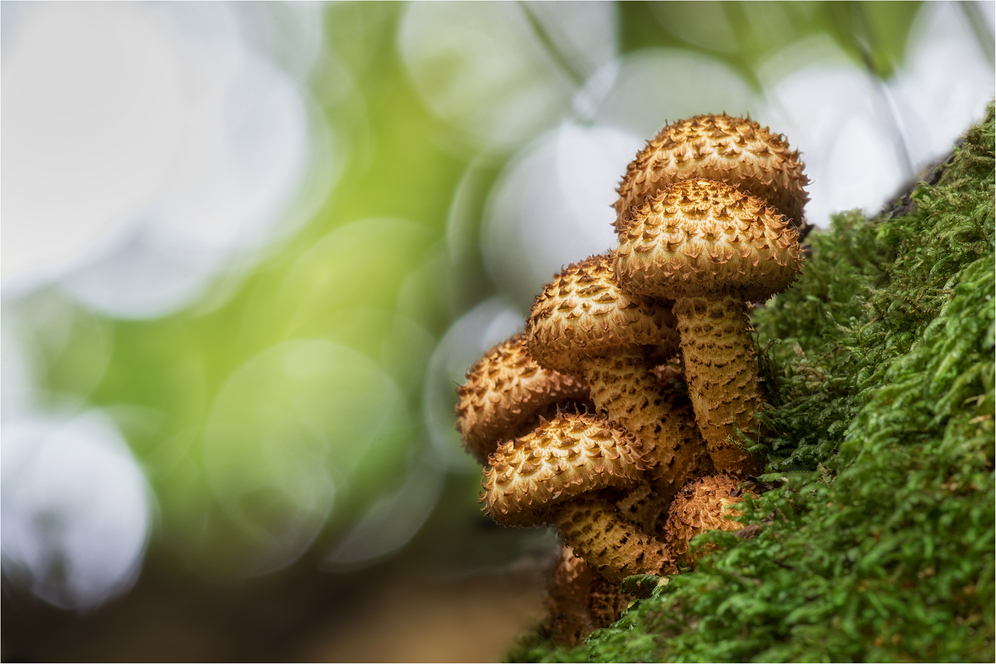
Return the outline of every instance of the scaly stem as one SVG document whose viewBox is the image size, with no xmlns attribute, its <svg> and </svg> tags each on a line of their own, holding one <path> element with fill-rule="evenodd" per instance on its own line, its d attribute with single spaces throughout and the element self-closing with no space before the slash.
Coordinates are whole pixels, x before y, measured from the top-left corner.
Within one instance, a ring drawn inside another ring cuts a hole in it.
<svg viewBox="0 0 996 664">
<path fill-rule="evenodd" d="M 642 352 L 638 348 L 616 351 L 612 356 L 590 359 L 586 368 L 586 376 L 589 386 L 591 399 L 598 411 L 642 440 L 644 445 L 653 449 L 652 455 L 658 462 L 652 473 L 660 490 L 673 494 L 688 480 L 694 477 L 704 450 L 704 443 L 691 418 L 687 408 L 683 408 L 677 395 L 666 394 L 648 369 Z"/>
<path fill-rule="evenodd" d="M 749 436 L 756 427 L 755 416 L 762 406 L 763 400 L 758 383 L 758 367 L 750 336 L 751 329 L 744 300 L 739 296 L 727 294 L 710 297 L 690 297 L 677 300 L 672 310 L 677 318 L 688 387 L 698 426 L 717 471 L 742 475 L 756 473 L 760 470 L 756 461 L 733 441 L 734 425 Z"/>
<path fill-rule="evenodd" d="M 563 540 L 594 569 L 609 580 L 618 582 L 627 576 L 638 574 L 668 574 L 676 572 L 675 559 L 663 543 L 641 531 L 638 527 L 622 518 L 614 505 L 601 495 L 588 494 L 584 497 L 566 503 L 562 506 L 555 519 L 555 524 Z"/>
</svg>

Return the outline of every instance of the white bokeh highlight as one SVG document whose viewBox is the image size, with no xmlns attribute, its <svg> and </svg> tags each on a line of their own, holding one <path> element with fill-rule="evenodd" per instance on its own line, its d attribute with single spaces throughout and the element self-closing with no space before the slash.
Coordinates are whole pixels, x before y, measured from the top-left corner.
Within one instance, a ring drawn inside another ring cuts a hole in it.
<svg viewBox="0 0 996 664">
<path fill-rule="evenodd" d="M 142 318 L 166 315 L 199 298 L 218 275 L 243 263 L 256 252 L 295 229 L 306 217 L 291 210 L 325 197 L 329 182 L 310 189 L 304 185 L 309 168 L 331 178 L 330 143 L 300 83 L 317 54 L 315 27 L 302 27 L 301 56 L 289 58 L 288 38 L 252 26 L 268 16 L 253 8 L 226 4 L 54 4 L 26 6 L 19 14 L 4 54 L 3 142 L 4 291 L 23 293 L 56 279 L 85 305 L 113 317 Z M 314 18 L 315 6 L 302 4 L 302 13 Z M 273 64 L 278 55 L 289 69 Z"/>
<path fill-rule="evenodd" d="M 811 183 L 807 188 L 811 198 L 805 209 L 807 222 L 826 228 L 832 213 L 858 207 L 872 214 L 896 191 L 908 176 L 908 168 L 896 143 L 900 137 L 889 123 L 878 82 L 851 61 L 828 37 L 818 36 L 796 44 L 775 56 L 773 60 L 760 68 L 759 75 L 766 88 L 769 105 L 758 120 L 787 136 L 792 148 L 800 151 Z"/>
<path fill-rule="evenodd" d="M 164 25 L 133 5 L 50 4 L 24 8 L 3 59 L 2 121 L 4 125 L 2 199 L 4 226 L 2 268 L 4 279 L 31 273 L 58 273 L 99 251 L 119 233 L 122 225 L 158 192 L 181 135 L 183 102 L 182 57 Z"/>
<path fill-rule="evenodd" d="M 951 146 L 970 125 L 982 119 L 986 104 L 996 92 L 993 69 L 964 14 L 957 5 L 950 3 L 927 3 L 918 15 L 911 31 L 906 60 L 894 79 L 887 83 L 894 96 L 899 117 L 904 127 L 914 169 L 918 171 L 951 150 Z M 978 7 L 988 11 L 990 24 L 981 28 L 992 30 L 993 2 L 981 2 Z"/>
<path fill-rule="evenodd" d="M 71 418 L 53 416 L 22 418 L 2 428 L 2 522 L 2 559 L 5 574 L 30 587 L 37 596 L 54 605 L 74 609 L 92 608 L 130 589 L 138 575 L 149 535 L 153 511 L 151 492 L 141 470 L 116 427 L 101 413 L 93 411 Z"/>
<path fill-rule="evenodd" d="M 617 197 L 615 190 L 628 164 L 644 143 L 636 134 L 601 126 L 588 126 L 566 123 L 546 134 L 509 163 L 492 192 L 485 214 L 481 249 L 487 269 L 497 285 L 523 306 L 529 306 L 534 296 L 564 266 L 593 254 L 611 250 L 618 243 L 612 225 L 615 215 L 612 206 Z"/>
<path fill-rule="evenodd" d="M 755 115 L 762 106 L 761 100 L 739 73 L 720 61 L 703 54 L 685 50 L 660 48 L 641 50 L 618 59 L 616 78 L 594 117 L 597 122 L 629 131 L 645 139 L 653 138 L 666 123 L 670 123 L 700 114 L 725 112 L 731 115 Z"/>
</svg>

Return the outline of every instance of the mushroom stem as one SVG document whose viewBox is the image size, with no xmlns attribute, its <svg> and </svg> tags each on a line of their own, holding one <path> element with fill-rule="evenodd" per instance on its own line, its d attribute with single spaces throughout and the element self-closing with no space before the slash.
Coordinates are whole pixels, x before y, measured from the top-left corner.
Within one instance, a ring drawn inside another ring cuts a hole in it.
<svg viewBox="0 0 996 664">
<path fill-rule="evenodd" d="M 655 379 L 646 366 L 642 352 L 636 347 L 619 349 L 609 356 L 591 358 L 587 361 L 585 375 L 589 382 L 590 397 L 598 410 L 608 415 L 610 419 L 645 441 L 655 441 L 662 430 L 662 421 L 669 416 L 661 402 L 660 391 Z"/>
<path fill-rule="evenodd" d="M 549 613 L 547 624 L 554 642 L 559 645 L 574 646 L 581 642 L 596 629 L 607 627 L 618 620 L 622 612 L 633 597 L 622 591 L 618 583 L 614 583 L 595 573 L 581 557 L 575 555 L 570 546 L 562 543 L 559 559 L 550 577 L 546 602 Z"/>
<path fill-rule="evenodd" d="M 562 543 L 558 562 L 552 572 L 548 584 L 548 590 L 545 600 L 549 615 L 547 624 L 552 634 L 553 641 L 559 645 L 573 646 L 583 640 L 596 628 L 589 612 L 587 596 L 595 575 L 583 559 L 575 555 L 570 546 Z"/>
<path fill-rule="evenodd" d="M 585 365 L 585 376 L 589 385 L 590 397 L 597 410 L 642 440 L 656 464 L 651 471 L 655 484 L 664 489 L 673 484 L 674 492 L 693 476 L 703 453 L 704 444 L 693 420 L 679 402 L 677 394 L 666 394 L 647 367 L 643 353 L 636 347 L 616 351 L 612 356 L 592 358 Z"/>
<path fill-rule="evenodd" d="M 750 337 L 751 330 L 745 300 L 737 295 L 728 294 L 717 297 L 690 297 L 678 299 L 672 309 L 677 319 L 681 347 L 687 369 L 688 387 L 698 426 L 717 471 L 743 475 L 759 472 L 759 465 L 748 453 L 733 442 L 734 425 L 750 437 L 757 426 L 755 416 L 764 402 L 758 382 L 758 367 Z"/>
<path fill-rule="evenodd" d="M 605 497 L 590 494 L 576 500 L 565 503 L 555 517 L 554 523 L 564 541 L 594 569 L 607 579 L 618 582 L 628 576 L 636 574 L 671 574 L 677 572 L 675 558 L 664 544 L 643 532 L 634 524 L 622 518 L 617 508 Z"/>
</svg>

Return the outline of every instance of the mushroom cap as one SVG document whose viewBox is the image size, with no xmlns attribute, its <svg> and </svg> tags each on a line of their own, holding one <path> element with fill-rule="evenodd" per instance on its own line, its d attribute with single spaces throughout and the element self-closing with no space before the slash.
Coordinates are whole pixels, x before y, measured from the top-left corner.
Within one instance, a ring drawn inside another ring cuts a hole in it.
<svg viewBox="0 0 996 664">
<path fill-rule="evenodd" d="M 744 527 L 739 523 L 726 517 L 740 516 L 742 511 L 728 508 L 737 503 L 744 492 L 738 487 L 744 480 L 728 474 L 717 474 L 700 478 L 686 484 L 675 497 L 669 510 L 666 541 L 674 555 L 687 560 L 690 540 L 697 535 L 712 530 L 735 531 Z"/>
<path fill-rule="evenodd" d="M 512 438 L 550 406 L 573 401 L 587 402 L 589 389 L 583 378 L 546 369 L 537 364 L 529 353 L 524 334 L 518 334 L 490 349 L 466 371 L 466 383 L 456 389 L 459 399 L 456 407 L 457 419 L 456 429 L 460 432 L 466 449 L 483 465 L 501 442 Z"/>
<path fill-rule="evenodd" d="M 639 439 L 611 424 L 607 419 L 588 415 L 559 414 L 552 420 L 544 423 L 531 433 L 501 445 L 489 459 L 490 465 L 484 471 L 484 495 L 482 499 L 488 512 L 497 523 L 504 525 L 530 526 L 549 522 L 550 509 L 583 493 L 613 487 L 631 486 L 637 483 L 650 463 Z"/>
<path fill-rule="evenodd" d="M 726 184 L 705 179 L 684 180 L 658 192 L 627 211 L 617 229 L 619 245 L 616 251 L 616 274 L 621 286 L 638 294 L 676 299 L 734 291 L 748 301 L 763 300 L 786 289 L 797 277 L 803 261 L 796 230 L 788 226 L 786 220 L 761 200 Z"/>
<path fill-rule="evenodd" d="M 618 221 L 628 209 L 659 189 L 684 179 L 705 178 L 728 183 L 765 201 L 776 209 L 798 228 L 804 224 L 803 209 L 809 197 L 803 189 L 809 182 L 797 152 L 791 151 L 784 136 L 775 134 L 751 120 L 722 114 L 697 116 L 664 127 L 631 162 L 618 191 L 620 197 L 615 206 Z"/>
<path fill-rule="evenodd" d="M 527 333 L 530 352 L 541 365 L 563 372 L 581 372 L 587 359 L 607 355 L 618 349 L 639 346 L 666 346 L 676 350 L 678 346 L 677 322 L 668 305 L 663 305 L 622 290 L 616 281 L 613 269 L 615 258 L 610 254 L 591 256 L 580 262 L 569 265 L 536 297 L 528 321 Z"/>
</svg>

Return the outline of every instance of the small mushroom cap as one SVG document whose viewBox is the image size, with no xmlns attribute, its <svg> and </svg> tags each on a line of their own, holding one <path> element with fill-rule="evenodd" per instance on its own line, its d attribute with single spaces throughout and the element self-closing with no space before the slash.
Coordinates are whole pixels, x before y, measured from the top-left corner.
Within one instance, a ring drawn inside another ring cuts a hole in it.
<svg viewBox="0 0 996 664">
<path fill-rule="evenodd" d="M 727 518 L 733 516 L 740 516 L 743 512 L 729 507 L 738 503 L 744 491 L 739 488 L 744 480 L 727 474 L 718 474 L 700 478 L 685 485 L 674 499 L 669 510 L 666 541 L 672 553 L 682 559 L 688 560 L 689 544 L 690 540 L 697 535 L 712 530 L 735 531 L 742 528 L 742 524 Z"/>
<path fill-rule="evenodd" d="M 550 509 L 585 492 L 612 487 L 632 486 L 639 482 L 642 474 L 649 466 L 641 441 L 631 434 L 613 426 L 607 419 L 588 415 L 560 414 L 555 419 L 544 423 L 531 433 L 501 445 L 489 459 L 490 465 L 484 472 L 484 502 L 488 512 L 497 523 L 504 525 L 531 526 L 549 522 Z"/>
<path fill-rule="evenodd" d="M 701 115 L 665 126 L 628 167 L 627 172 L 618 190 L 619 198 L 616 204 L 617 220 L 632 206 L 658 190 L 684 179 L 705 178 L 728 183 L 765 201 L 776 209 L 798 228 L 803 225 L 803 209 L 809 197 L 803 189 L 809 182 L 797 152 L 791 151 L 784 137 L 772 133 L 752 120 L 721 115 Z"/>
<path fill-rule="evenodd" d="M 563 372 L 582 372 L 584 364 L 588 359 L 607 355 L 618 349 L 640 346 L 665 346 L 677 350 L 679 340 L 676 330 L 677 322 L 670 310 L 670 304 L 663 305 L 621 290 L 614 276 L 614 255 L 595 255 L 565 268 L 536 298 L 530 314 L 527 331 L 530 351 L 540 365 Z"/>
<path fill-rule="evenodd" d="M 622 287 L 644 295 L 672 299 L 735 292 L 747 300 L 763 300 L 786 289 L 797 277 L 803 261 L 796 230 L 788 226 L 784 218 L 757 198 L 723 183 L 702 179 L 681 181 L 661 191 L 626 212 L 618 228 L 619 246 L 617 250 L 616 274 Z"/>
<path fill-rule="evenodd" d="M 529 424 L 550 406 L 588 400 L 588 387 L 583 378 L 544 369 L 530 356 L 524 334 L 518 334 L 490 349 L 467 370 L 465 384 L 458 388 L 457 427 L 467 449 L 483 466 L 500 443 L 522 433 L 521 428 Z"/>
</svg>

